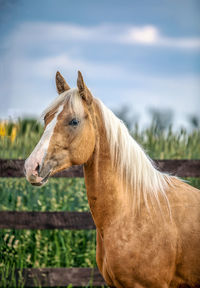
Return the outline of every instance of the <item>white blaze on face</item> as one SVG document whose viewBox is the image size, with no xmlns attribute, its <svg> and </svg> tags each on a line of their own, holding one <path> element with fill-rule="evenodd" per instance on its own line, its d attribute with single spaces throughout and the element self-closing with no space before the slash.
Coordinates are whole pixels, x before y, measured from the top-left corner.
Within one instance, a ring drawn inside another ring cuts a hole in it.
<svg viewBox="0 0 200 288">
<path fill-rule="evenodd" d="M 31 175 L 32 177 L 33 175 L 38 178 L 38 182 L 42 180 L 42 178 L 41 177 L 37 177 L 37 173 L 36 169 L 38 165 L 41 166 L 44 161 L 49 145 L 52 136 L 54 132 L 54 129 L 56 125 L 58 116 L 61 112 L 63 109 L 63 105 L 60 105 L 60 106 L 54 117 L 51 121 L 47 126 L 40 140 L 31 154 L 27 159 L 25 162 L 25 166 L 26 176 L 27 180 L 29 180 Z"/>
</svg>

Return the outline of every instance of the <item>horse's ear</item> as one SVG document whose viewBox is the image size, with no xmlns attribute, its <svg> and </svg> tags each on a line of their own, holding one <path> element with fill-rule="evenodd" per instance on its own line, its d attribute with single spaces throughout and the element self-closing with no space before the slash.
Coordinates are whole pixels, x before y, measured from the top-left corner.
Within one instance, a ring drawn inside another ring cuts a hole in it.
<svg viewBox="0 0 200 288">
<path fill-rule="evenodd" d="M 83 100 L 85 100 L 88 105 L 91 105 L 93 98 L 92 94 L 91 93 L 87 87 L 84 82 L 83 77 L 80 71 L 78 71 L 77 85 L 79 92 L 79 93 Z"/>
<path fill-rule="evenodd" d="M 61 72 L 57 71 L 56 76 L 56 87 L 59 94 L 60 94 L 70 89 L 69 85 L 68 85 L 63 77 L 60 73 Z"/>
</svg>

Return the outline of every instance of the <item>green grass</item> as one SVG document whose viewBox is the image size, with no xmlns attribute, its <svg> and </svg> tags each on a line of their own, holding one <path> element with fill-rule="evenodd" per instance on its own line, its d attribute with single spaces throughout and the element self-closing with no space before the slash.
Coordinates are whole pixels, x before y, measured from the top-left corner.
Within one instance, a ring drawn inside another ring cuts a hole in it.
<svg viewBox="0 0 200 288">
<path fill-rule="evenodd" d="M 95 230 L 87 231 L 82 230 L 78 231 L 58 230 L 13 230 L 5 229 L 0 231 L 0 271 L 4 277 L 8 270 L 14 270 L 14 268 L 35 267 L 96 267 L 95 253 L 96 235 Z M 42 188 L 33 187 L 24 179 L 15 178 L 11 179 L 5 178 L 0 178 L 0 210 L 35 211 L 88 211 L 89 207 L 87 201 L 84 183 L 84 179 L 50 179 L 48 183 Z M 7 282 L 3 279 L 0 286 Z M 14 286 L 14 277 L 13 284 Z"/>
<path fill-rule="evenodd" d="M 149 156 L 153 159 L 200 159 L 200 129 L 195 129 L 189 132 L 185 129 L 180 129 L 177 131 L 173 131 L 171 127 L 163 131 L 157 131 L 156 125 L 152 123 L 149 127 L 144 130 L 139 130 L 137 123 L 132 133 L 134 138 L 137 142 L 141 144 L 141 145 Z"/>
<path fill-rule="evenodd" d="M 195 129 L 189 132 L 185 129 L 180 129 L 174 132 L 171 126 L 163 131 L 159 131 L 153 122 L 149 127 L 141 131 L 136 123 L 132 133 L 134 139 L 139 142 L 152 159 L 200 159 L 200 129 Z M 10 139 L 6 137 L 0 137 L 0 158 L 4 158 L 21 159 L 27 158 L 33 149 L 40 138 L 43 128 L 41 124 L 33 120 L 22 120 L 24 121 L 19 121 L 18 126 L 19 127 L 16 139 L 15 139 L 14 143 L 11 143 Z M 11 128 L 13 126 L 10 124 Z"/>
<path fill-rule="evenodd" d="M 23 178 L 0 178 L 0 210 L 32 211 L 89 211 L 89 208 L 87 200 L 85 187 L 83 178 L 50 178 L 47 184 L 41 187 L 34 187 Z"/>
<path fill-rule="evenodd" d="M 18 123 L 18 129 L 16 138 L 14 142 L 12 143 L 9 138 L 10 137 L 1 137 L 0 135 L 0 158 L 11 159 L 23 159 L 27 157 L 31 152 L 40 138 L 40 137 L 42 133 L 43 129 L 42 125 L 34 120 L 19 120 Z M 13 123 L 9 123 L 7 131 L 8 130 L 7 134 L 9 135 L 13 125 Z"/>
<path fill-rule="evenodd" d="M 95 254 L 95 231 L 39 230 L 0 230 L 0 271 L 2 278 L 0 281 L 0 286 L 7 287 L 5 279 L 9 271 L 14 271 L 15 268 L 32 267 L 96 267 Z M 84 179 L 77 178 L 75 179 L 53 178 L 43 187 L 39 188 L 31 186 L 25 179 L 15 178 L 0 178 L 0 210 L 35 211 L 89 211 L 84 182 Z M 164 131 L 157 131 L 156 126 L 152 124 L 150 127 L 142 131 L 136 126 L 132 133 L 136 141 L 140 143 L 151 157 L 155 159 L 200 159 L 200 128 L 187 133 L 184 129 L 174 132 L 170 128 Z M 22 159 L 27 157 L 35 146 L 42 132 L 42 125 L 33 121 L 20 121 L 17 136 L 13 144 L 8 138 L 0 137 L 0 158 L 14 158 Z M 200 179 L 189 179 L 190 184 L 198 188 L 200 187 Z M 10 283 L 10 287 L 16 287 L 13 276 Z M 24 287 L 22 283 L 17 287 Z"/>
</svg>

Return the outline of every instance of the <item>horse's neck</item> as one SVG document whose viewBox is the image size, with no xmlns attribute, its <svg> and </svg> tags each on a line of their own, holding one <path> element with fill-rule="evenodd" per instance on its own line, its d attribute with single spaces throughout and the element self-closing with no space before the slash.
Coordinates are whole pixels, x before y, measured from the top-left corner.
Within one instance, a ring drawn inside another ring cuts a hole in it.
<svg viewBox="0 0 200 288">
<path fill-rule="evenodd" d="M 96 225 L 99 230 L 103 230 L 105 226 L 110 224 L 120 212 L 123 204 L 122 185 L 121 181 L 117 172 L 112 165 L 108 142 L 106 136 L 105 128 L 99 124 L 96 125 L 100 131 L 98 131 L 95 149 L 91 159 L 84 166 L 84 174 L 88 200 L 91 212 L 94 219 Z"/>
<path fill-rule="evenodd" d="M 111 165 L 111 161 L 105 154 L 99 153 L 95 151 L 93 161 L 84 166 L 85 184 L 86 184 L 87 194 L 90 209 L 96 225 L 100 230 L 104 229 L 106 225 L 113 221 L 114 218 L 117 214 L 120 209 L 121 205 L 120 194 L 120 182 L 116 174 Z"/>
</svg>

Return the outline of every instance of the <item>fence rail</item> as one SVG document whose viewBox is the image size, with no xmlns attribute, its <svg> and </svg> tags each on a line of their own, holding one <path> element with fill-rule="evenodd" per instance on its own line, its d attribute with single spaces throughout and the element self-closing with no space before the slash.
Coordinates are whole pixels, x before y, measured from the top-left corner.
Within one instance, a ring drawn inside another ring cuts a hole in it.
<svg viewBox="0 0 200 288">
<path fill-rule="evenodd" d="M 74 287 L 81 286 L 89 286 L 87 287 L 96 286 L 101 286 L 106 284 L 103 278 L 97 268 L 29 268 L 21 270 L 15 269 L 15 275 L 16 283 L 20 288 L 21 279 L 25 279 L 24 287 L 54 287 L 58 286 L 61 287 L 65 287 L 70 284 Z"/>
<path fill-rule="evenodd" d="M 39 229 L 37 230 L 46 229 L 58 229 L 79 230 L 87 230 L 96 228 L 92 218 L 90 212 L 38 212 L 4 211 L 0 211 L 0 229 Z"/>
<path fill-rule="evenodd" d="M 156 165 L 160 170 L 164 172 L 168 172 L 174 175 L 181 177 L 200 177 L 200 159 L 198 160 L 154 160 L 154 161 Z M 16 160 L 4 159 L 0 159 L 0 177 L 24 177 L 23 168 L 24 164 L 24 160 Z M 54 177 L 83 177 L 83 170 L 82 166 L 74 166 L 64 171 L 56 174 Z"/>
<path fill-rule="evenodd" d="M 96 229 L 90 213 L 88 212 L 28 212 L 6 211 L 0 211 L 0 229 L 67 229 L 71 230 L 90 229 Z M 16 284 L 20 283 L 20 279 L 22 278 L 24 283 L 24 287 L 34 287 L 38 286 L 47 287 L 54 287 L 56 286 L 65 287 L 71 283 L 74 287 L 81 286 L 89 286 L 87 285 L 99 286 L 106 285 L 102 277 L 97 268 L 29 268 L 21 270 L 16 269 L 15 274 Z M 200 177 L 200 160 L 155 160 L 156 166 L 162 171 L 181 177 Z M 0 159 L 0 177 L 24 177 L 23 168 L 24 160 L 20 160 Z M 76 166 L 57 174 L 53 177 L 83 177 L 83 170 L 82 166 Z M 7 287 L 9 287 L 9 275 L 8 278 L 8 283 Z"/>
</svg>

